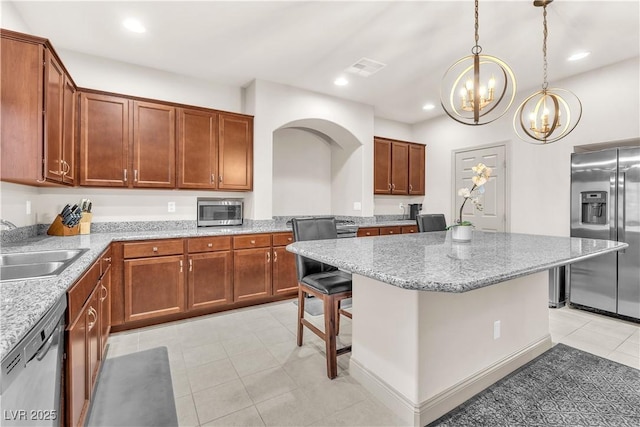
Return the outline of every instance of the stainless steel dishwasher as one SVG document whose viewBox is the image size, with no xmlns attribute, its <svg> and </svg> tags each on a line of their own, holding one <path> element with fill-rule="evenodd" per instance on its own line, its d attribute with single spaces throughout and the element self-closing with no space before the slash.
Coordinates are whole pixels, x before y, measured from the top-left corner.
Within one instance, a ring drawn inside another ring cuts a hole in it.
<svg viewBox="0 0 640 427">
<path fill-rule="evenodd" d="M 1 375 L 0 409 L 2 426 L 58 426 L 63 424 L 61 408 L 61 392 L 63 365 L 65 314 L 67 306 L 65 294 L 27 334 L 10 353 L 5 356 L 1 363 Z"/>
</svg>

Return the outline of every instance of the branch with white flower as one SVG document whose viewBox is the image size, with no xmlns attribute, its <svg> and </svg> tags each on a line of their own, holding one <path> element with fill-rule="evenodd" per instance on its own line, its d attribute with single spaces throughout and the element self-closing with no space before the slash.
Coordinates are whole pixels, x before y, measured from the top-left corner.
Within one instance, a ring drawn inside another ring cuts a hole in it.
<svg viewBox="0 0 640 427">
<path fill-rule="evenodd" d="M 462 221 L 462 214 L 464 206 L 469 199 L 470 199 L 477 210 L 482 211 L 483 207 L 479 199 L 479 198 L 484 192 L 484 184 L 488 181 L 492 171 L 493 170 L 482 163 L 479 164 L 471 168 L 475 175 L 472 178 L 473 185 L 471 189 L 465 188 L 460 188 L 458 191 L 458 195 L 464 199 L 460 209 L 458 218 L 453 226 L 464 225 L 473 225 L 468 221 Z"/>
</svg>

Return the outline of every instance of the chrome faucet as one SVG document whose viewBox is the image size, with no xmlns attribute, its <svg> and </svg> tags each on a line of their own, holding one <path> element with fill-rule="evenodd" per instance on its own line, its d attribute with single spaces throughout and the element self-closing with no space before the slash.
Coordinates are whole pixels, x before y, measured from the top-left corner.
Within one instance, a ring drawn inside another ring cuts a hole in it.
<svg viewBox="0 0 640 427">
<path fill-rule="evenodd" d="M 0 226 L 1 226 L 5 227 L 2 229 L 7 230 L 12 230 L 18 228 L 16 225 L 9 221 L 2 219 L 0 219 Z"/>
</svg>

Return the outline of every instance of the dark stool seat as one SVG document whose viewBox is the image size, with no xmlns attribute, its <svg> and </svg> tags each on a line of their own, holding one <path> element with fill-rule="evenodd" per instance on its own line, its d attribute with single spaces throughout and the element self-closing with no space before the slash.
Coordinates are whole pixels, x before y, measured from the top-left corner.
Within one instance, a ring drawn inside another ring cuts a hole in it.
<svg viewBox="0 0 640 427">
<path fill-rule="evenodd" d="M 323 272 L 307 275 L 300 282 L 309 286 L 321 293 L 330 295 L 338 293 L 347 292 L 352 290 L 352 281 L 351 274 L 339 270 Z"/>
<path fill-rule="evenodd" d="M 351 313 L 340 308 L 341 300 L 352 297 L 352 283 L 351 274 L 340 270 L 333 266 L 298 255 L 296 255 L 296 268 L 298 279 L 298 310 L 297 345 L 302 347 L 304 326 L 308 328 L 318 336 L 325 341 L 327 365 L 327 375 L 331 380 L 337 376 L 337 356 L 351 351 L 351 345 L 337 350 L 337 336 L 339 332 L 339 320 L 341 314 L 351 318 Z M 313 217 L 311 218 L 293 218 L 292 223 L 294 241 L 337 239 L 335 217 Z M 324 327 L 324 332 L 304 318 L 304 309 L 306 296 L 310 294 L 323 301 Z"/>
</svg>

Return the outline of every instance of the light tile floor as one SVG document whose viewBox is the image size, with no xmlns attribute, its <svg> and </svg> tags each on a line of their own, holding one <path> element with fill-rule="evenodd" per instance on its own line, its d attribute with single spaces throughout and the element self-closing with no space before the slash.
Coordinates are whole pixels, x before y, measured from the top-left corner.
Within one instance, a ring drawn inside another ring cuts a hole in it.
<svg viewBox="0 0 640 427">
<path fill-rule="evenodd" d="M 297 308 L 291 300 L 222 313 L 110 335 L 108 358 L 159 346 L 168 347 L 177 412 L 180 426 L 401 426 L 402 422 L 348 375 L 349 354 L 339 356 L 339 376 L 332 381 L 327 378 L 323 341 L 305 329 L 305 345 L 297 348 L 295 339 Z M 640 369 L 640 325 L 569 308 L 550 309 L 549 315 L 552 340 Z M 351 321 L 342 316 L 340 340 L 342 345 L 351 341 Z M 306 316 L 314 322 L 322 326 L 322 316 Z"/>
</svg>

